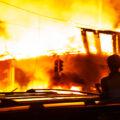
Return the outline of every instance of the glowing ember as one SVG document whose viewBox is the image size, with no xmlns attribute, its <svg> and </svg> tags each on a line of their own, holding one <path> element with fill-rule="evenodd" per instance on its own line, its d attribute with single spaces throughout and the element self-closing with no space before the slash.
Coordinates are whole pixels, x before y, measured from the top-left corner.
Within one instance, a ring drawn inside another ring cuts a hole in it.
<svg viewBox="0 0 120 120">
<path fill-rule="evenodd" d="M 62 87 L 60 86 L 53 86 L 52 89 L 62 89 Z"/>
<path fill-rule="evenodd" d="M 72 85 L 71 90 L 82 91 L 82 87 L 77 87 L 73 86 Z"/>
</svg>

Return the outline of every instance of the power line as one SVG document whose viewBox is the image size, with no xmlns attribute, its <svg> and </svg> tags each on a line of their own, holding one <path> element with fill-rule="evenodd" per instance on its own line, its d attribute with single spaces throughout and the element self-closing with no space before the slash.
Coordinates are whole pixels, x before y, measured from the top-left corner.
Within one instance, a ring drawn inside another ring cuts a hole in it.
<svg viewBox="0 0 120 120">
<path fill-rule="evenodd" d="M 29 13 L 39 16 L 44 17 L 51 19 L 52 19 L 62 22 L 66 22 L 68 21 L 64 19 L 60 19 L 58 18 L 52 17 L 45 15 L 40 14 L 26 9 L 19 7 L 10 3 L 2 1 L 0 1 L 2 3 L 15 8 Z M 73 23 L 76 24 L 76 25 L 82 27 L 80 26 L 85 26 L 89 28 L 94 28 L 94 26 L 87 25 L 83 25 L 79 23 Z M 72 25 L 72 21 L 70 21 L 71 23 Z"/>
<path fill-rule="evenodd" d="M 23 11 L 28 12 L 35 15 L 44 17 L 57 20 L 57 21 L 66 22 L 66 20 L 52 17 L 45 15 L 40 14 L 26 9 L 19 7 L 10 3 L 4 2 L 5 1 L 0 1 L 2 3 L 15 8 L 18 9 L 22 10 Z"/>
<path fill-rule="evenodd" d="M 2 3 L 15 8 L 29 13 L 39 16 L 44 17 L 51 19 L 58 20 L 56 21 L 64 22 L 64 23 L 68 21 L 64 19 L 60 19 L 58 18 L 52 17 L 45 15 L 40 14 L 33 11 L 28 10 L 17 6 L 7 2 L 1 1 L 0 2 Z M 94 26 L 81 24 L 79 23 L 73 23 L 75 24 L 80 27 L 79 28 L 83 27 L 81 26 L 85 27 L 86 26 L 88 28 L 94 28 Z M 70 21 L 71 23 L 72 25 L 72 21 Z M 16 26 L 20 26 L 22 25 L 18 25 Z M 8 22 L 8 24 L 9 24 L 9 23 Z"/>
</svg>

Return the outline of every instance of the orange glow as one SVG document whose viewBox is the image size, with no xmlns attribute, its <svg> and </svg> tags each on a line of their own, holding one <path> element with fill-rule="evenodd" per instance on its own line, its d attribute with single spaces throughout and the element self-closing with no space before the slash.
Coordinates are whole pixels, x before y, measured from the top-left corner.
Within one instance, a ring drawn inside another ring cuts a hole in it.
<svg viewBox="0 0 120 120">
<path fill-rule="evenodd" d="M 39 82 L 33 81 L 33 83 L 30 83 L 28 87 L 28 89 L 44 89 L 42 88 L 46 89 L 45 88 L 47 89 L 48 88 L 48 84 L 47 81 L 44 81 L 43 84 L 40 80 Z"/>
<path fill-rule="evenodd" d="M 50 81 L 48 76 L 47 76 L 43 73 L 39 73 L 41 72 L 35 74 L 37 75 L 35 75 L 36 81 L 35 79 L 30 82 L 28 86 L 25 87 L 27 88 L 23 88 L 23 90 L 26 89 L 45 89 L 49 88 Z M 38 80 L 37 81 L 37 79 L 38 79 Z"/>
<path fill-rule="evenodd" d="M 82 91 L 82 86 L 71 86 L 70 90 L 81 91 Z M 63 86 L 64 87 L 60 86 L 53 86 L 52 89 L 69 89 L 67 87 Z"/>
<path fill-rule="evenodd" d="M 10 0 L 1 0 L 7 2 L 16 6 L 18 7 L 14 7 L 0 2 L 0 12 L 1 10 L 0 20 L 5 21 L 6 26 L 3 33 L 1 32 L 4 27 L 0 22 L 0 60 L 17 59 L 17 65 L 13 65 L 10 73 L 12 74 L 13 79 L 6 78 L 3 82 L 6 86 L 7 82 L 5 81 L 12 81 L 12 88 L 8 88 L 4 89 L 3 88 L 2 84 L 0 84 L 0 91 L 9 91 L 18 88 L 17 91 L 24 91 L 32 88 L 45 89 L 49 88 L 56 89 L 66 89 L 82 91 L 82 86 L 77 86 L 71 85 L 65 86 L 57 83 L 57 85 L 51 85 L 51 80 L 50 76 L 52 74 L 54 66 L 53 65 L 55 58 L 52 58 L 51 62 L 46 62 L 46 58 L 38 62 L 37 59 L 39 57 L 44 56 L 65 55 L 66 53 L 73 54 L 78 54 L 87 55 L 87 50 L 86 50 L 84 41 L 82 38 L 81 30 L 82 31 L 81 27 L 86 28 L 97 30 L 108 30 L 106 29 L 114 30 L 114 25 L 115 17 L 111 17 L 111 14 L 117 13 L 113 9 L 109 10 L 108 7 L 111 7 L 110 3 L 106 2 L 107 7 L 102 6 L 102 0 L 97 1 L 93 0 L 92 1 L 88 0 L 85 2 L 78 0 L 68 0 L 63 2 L 62 0 L 57 0 L 55 3 L 55 0 L 36 1 L 32 0 L 14 0 L 10 3 Z M 109 55 L 113 54 L 112 35 L 100 34 L 100 42 L 101 46 L 102 54 Z M 89 49 L 91 54 L 97 54 L 98 52 L 93 32 L 87 31 L 86 34 Z M 20 81 L 15 82 L 14 75 L 11 72 L 17 66 L 20 70 L 18 73 L 22 71 L 23 75 L 27 76 L 29 79 L 24 86 Z M 23 61 L 27 59 L 32 61 L 28 63 Z M 116 31 L 120 31 L 117 28 Z M 35 59 L 34 62 L 31 60 Z"/>
<path fill-rule="evenodd" d="M 83 102 L 72 102 L 70 103 L 60 103 L 48 104 L 44 104 L 44 107 L 47 107 L 45 108 L 49 107 L 53 107 L 66 106 L 70 106 L 71 104 L 71 106 L 75 105 L 79 106 L 77 105 L 85 105 L 85 103 Z"/>
<path fill-rule="evenodd" d="M 53 86 L 52 89 L 62 89 L 62 87 L 60 86 Z"/>
<path fill-rule="evenodd" d="M 72 85 L 71 90 L 75 90 L 82 91 L 82 87 L 79 87 L 73 86 Z"/>
<path fill-rule="evenodd" d="M 60 54 L 64 54 L 65 52 L 69 52 L 73 54 L 80 53 L 86 53 L 81 37 L 80 29 L 76 28 L 76 26 L 80 26 L 84 27 L 101 29 L 102 28 L 107 29 L 111 29 L 113 28 L 111 24 L 113 20 L 107 10 L 102 15 L 102 2 L 91 1 L 87 1 L 88 3 L 86 4 L 80 1 L 75 0 L 74 2 L 71 0 L 67 2 L 69 3 L 64 2 L 69 5 L 68 10 L 63 8 L 62 6 L 58 7 L 55 6 L 59 5 L 63 5 L 62 1 L 60 2 L 55 2 L 47 0 L 42 2 L 37 1 L 37 2 L 31 0 L 29 1 L 30 2 L 21 0 L 19 1 L 20 2 L 12 0 L 14 1 L 10 4 L 13 4 L 21 8 L 23 8 L 27 9 L 31 11 L 35 11 L 38 15 L 27 12 L 23 10 L 1 3 L 0 4 L 0 10 L 1 12 L 4 8 L 4 14 L 1 14 L 1 19 L 6 22 L 6 26 L 8 34 L 10 37 L 6 39 L 7 38 L 4 39 L 6 48 L 6 49 L 1 47 L 3 47 L 2 43 L 0 47 L 4 52 L 7 48 L 7 51 L 11 54 L 17 59 L 35 57 L 43 55 L 51 55 L 54 53 Z M 97 51 L 94 45 L 94 43 L 93 36 L 89 33 L 87 33 L 89 37 L 89 41 L 90 49 L 91 53 L 97 53 Z M 8 0 L 4 0 L 2 1 L 10 3 L 10 1 Z M 51 18 L 48 17 L 42 17 L 46 15 L 51 16 Z M 110 13 L 115 13 L 111 9 Z M 58 18 L 58 20 L 54 19 L 51 19 L 54 18 Z M 60 17 L 63 20 L 59 20 Z M 43 16 L 40 16 L 38 14 L 43 15 Z M 104 21 L 106 22 L 101 22 Z"/>
</svg>

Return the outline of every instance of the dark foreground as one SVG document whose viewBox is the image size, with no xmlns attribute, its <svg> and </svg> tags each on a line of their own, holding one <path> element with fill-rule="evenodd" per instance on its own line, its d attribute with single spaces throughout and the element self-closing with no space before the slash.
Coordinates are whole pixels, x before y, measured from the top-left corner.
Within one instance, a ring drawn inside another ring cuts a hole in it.
<svg viewBox="0 0 120 120">
<path fill-rule="evenodd" d="M 98 95 L 76 91 L 72 91 L 50 90 L 37 90 L 36 92 L 34 91 L 29 91 L 25 93 L 1 93 L 0 96 L 0 120 L 6 120 L 4 119 L 11 120 L 30 120 L 28 119 L 37 120 L 120 120 L 120 103 L 118 102 L 111 103 L 109 102 L 104 103 L 99 97 Z"/>
</svg>

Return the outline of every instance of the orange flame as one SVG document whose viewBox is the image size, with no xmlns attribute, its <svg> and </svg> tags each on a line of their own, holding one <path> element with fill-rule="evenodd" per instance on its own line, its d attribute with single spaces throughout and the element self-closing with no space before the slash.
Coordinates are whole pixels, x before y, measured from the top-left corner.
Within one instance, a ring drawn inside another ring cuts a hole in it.
<svg viewBox="0 0 120 120">
<path fill-rule="evenodd" d="M 7 52 L 10 54 L 0 58 L 1 60 L 10 59 L 14 58 L 18 60 L 34 58 L 44 55 L 50 56 L 54 54 L 62 55 L 68 52 L 72 54 L 87 54 L 84 43 L 82 38 L 81 29 L 76 26 L 85 27 L 96 29 L 112 29 L 113 31 L 114 25 L 113 27 L 114 20 L 110 13 L 114 14 L 115 12 L 113 9 L 109 11 L 103 7 L 106 10 L 102 10 L 102 4 L 100 0 L 99 3 L 95 1 L 87 1 L 87 4 L 81 1 L 74 0 L 74 2 L 71 0 L 68 3 L 64 1 L 51 2 L 50 0 L 36 2 L 32 0 L 28 1 L 18 0 L 20 1 L 13 1 L 14 6 L 15 4 L 19 8 L 6 4 L 0 2 L 1 19 L 6 22 L 6 29 L 10 37 L 6 37 L 0 36 L 0 55 L 4 54 Z M 49 88 L 50 79 L 46 73 L 43 71 L 47 68 L 40 70 L 34 74 L 35 79 L 29 83 L 29 85 L 25 87 L 29 89 L 32 88 Z M 100 34 L 100 39 L 102 54 L 109 55 L 113 54 L 112 35 Z M 97 49 L 93 32 L 87 32 L 87 37 L 90 53 L 95 54 L 99 53 Z M 74 86 L 71 85 L 71 90 L 82 90 L 82 87 Z M 29 67 L 26 68 L 19 63 L 19 66 L 26 71 L 29 71 Z M 61 89 L 64 87 L 58 86 L 52 86 L 55 88 Z M 23 10 L 25 9 L 20 9 L 21 7 L 26 8 L 28 11 Z M 9 2 L 9 0 L 2 0 L 6 2 Z M 57 19 L 53 19 L 52 15 L 53 16 Z M 52 64 L 47 66 L 52 67 Z M 36 11 L 31 13 L 30 11 Z M 50 15 L 47 17 L 44 15 Z M 110 6 L 109 2 L 107 5 Z M 14 84 L 17 86 L 17 83 Z M 38 12 L 41 11 L 41 13 Z"/>
</svg>

